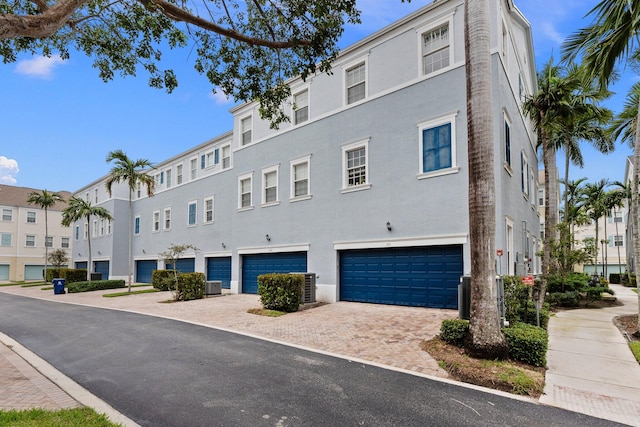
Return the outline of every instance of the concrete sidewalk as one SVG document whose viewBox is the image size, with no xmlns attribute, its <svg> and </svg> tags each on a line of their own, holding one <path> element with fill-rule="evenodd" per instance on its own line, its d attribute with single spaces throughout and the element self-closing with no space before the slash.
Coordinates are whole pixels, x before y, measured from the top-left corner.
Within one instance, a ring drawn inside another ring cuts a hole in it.
<svg viewBox="0 0 640 427">
<path fill-rule="evenodd" d="M 105 299 L 101 294 L 114 292 L 106 291 L 77 294 L 53 295 L 53 291 L 42 291 L 39 287 L 25 288 L 14 286 L 0 288 L 0 292 L 62 302 L 129 311 L 181 320 L 230 331 L 399 370 L 435 377 L 446 378 L 446 374 L 428 354 L 419 348 L 420 341 L 437 335 L 442 320 L 457 317 L 457 311 L 339 302 L 277 318 L 262 317 L 247 313 L 248 308 L 259 307 L 258 297 L 254 295 L 232 295 L 174 304 L 159 304 L 170 298 L 170 293 L 155 293 Z M 611 319 L 617 315 L 637 313 L 637 296 L 631 290 L 612 284 L 618 298 L 626 305 L 602 309 L 565 310 L 550 319 L 547 385 L 539 402 L 606 419 L 640 427 L 640 368 Z M 25 389 L 24 397 L 34 402 L 23 402 L 21 407 L 41 405 L 34 395 L 41 388 L 31 380 L 14 383 Z M 106 408 L 99 411 L 126 425 L 136 425 Z M 30 377 L 37 381 L 52 376 L 43 368 Z M 0 391 L 0 409 L 7 408 L 8 403 L 3 400 L 6 393 Z M 3 360 L 8 353 L 6 347 L 0 354 L 0 366 L 5 366 Z M 50 393 L 61 393 L 55 387 Z M 78 401 L 77 392 L 71 394 Z M 0 390 L 6 386 L 0 382 Z"/>
</svg>

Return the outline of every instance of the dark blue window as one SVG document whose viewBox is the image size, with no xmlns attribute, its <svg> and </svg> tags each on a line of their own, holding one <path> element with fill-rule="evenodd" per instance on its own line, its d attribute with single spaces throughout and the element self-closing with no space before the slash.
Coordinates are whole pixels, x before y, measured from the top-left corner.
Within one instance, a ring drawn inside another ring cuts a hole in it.
<svg viewBox="0 0 640 427">
<path fill-rule="evenodd" d="M 192 225 L 196 224 L 196 205 L 197 204 L 193 203 L 188 205 L 188 225 Z"/>
<path fill-rule="evenodd" d="M 140 232 L 140 217 L 136 217 L 134 221 L 134 234 L 139 234 Z"/>
<path fill-rule="evenodd" d="M 219 149 L 215 149 L 214 154 L 214 164 L 218 164 L 219 162 Z"/>
<path fill-rule="evenodd" d="M 510 134 L 510 127 L 509 123 L 505 121 L 505 161 L 507 165 L 511 166 L 511 153 Z"/>
<path fill-rule="evenodd" d="M 429 172 L 441 169 L 452 167 L 451 122 L 443 125 L 428 129 L 423 130 L 423 173 Z"/>
</svg>

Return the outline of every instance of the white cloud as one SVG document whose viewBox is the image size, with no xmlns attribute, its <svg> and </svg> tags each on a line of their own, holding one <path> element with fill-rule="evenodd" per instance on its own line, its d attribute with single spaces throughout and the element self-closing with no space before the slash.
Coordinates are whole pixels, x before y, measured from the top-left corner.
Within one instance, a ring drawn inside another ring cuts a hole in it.
<svg viewBox="0 0 640 427">
<path fill-rule="evenodd" d="M 23 60 L 18 63 L 15 70 L 16 73 L 35 77 L 44 79 L 48 79 L 52 78 L 54 68 L 59 65 L 65 62 L 58 56 L 45 57 L 41 56 L 26 60 Z"/>
<path fill-rule="evenodd" d="M 214 100 L 217 105 L 223 105 L 228 103 L 232 101 L 231 100 L 222 90 L 218 89 L 217 89 L 215 93 L 213 91 L 209 93 L 209 97 Z"/>
<path fill-rule="evenodd" d="M 0 155 L 0 183 L 5 184 L 15 184 L 17 181 L 15 177 L 19 171 L 18 164 L 16 160 L 7 158 L 7 157 Z"/>
<path fill-rule="evenodd" d="M 565 39 L 565 36 L 558 32 L 552 23 L 546 22 L 541 25 L 542 33 L 547 38 L 557 45 L 562 45 Z"/>
</svg>

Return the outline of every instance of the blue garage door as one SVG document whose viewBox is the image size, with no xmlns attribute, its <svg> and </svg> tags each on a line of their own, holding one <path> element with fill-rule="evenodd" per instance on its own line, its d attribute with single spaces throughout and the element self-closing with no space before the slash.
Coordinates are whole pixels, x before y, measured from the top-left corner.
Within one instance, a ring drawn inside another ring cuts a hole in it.
<svg viewBox="0 0 640 427">
<path fill-rule="evenodd" d="M 138 283 L 152 283 L 152 275 L 153 271 L 157 269 L 157 261 L 153 260 L 140 260 L 136 262 L 136 274 L 135 281 Z"/>
<path fill-rule="evenodd" d="M 195 272 L 195 258 L 186 258 L 184 259 L 178 259 L 176 263 L 176 268 L 179 272 L 184 273 L 188 273 Z M 173 264 L 167 264 L 165 269 L 173 269 Z"/>
<path fill-rule="evenodd" d="M 457 288 L 463 272 L 462 245 L 377 249 L 345 251 L 340 253 L 340 300 L 350 301 L 451 309 L 457 308 Z"/>
<path fill-rule="evenodd" d="M 274 273 L 307 272 L 307 259 L 306 252 L 294 252 L 292 253 L 264 254 L 250 255 L 243 256 L 242 263 L 242 292 L 246 293 L 257 294 L 257 277 L 262 274 Z"/>
<path fill-rule="evenodd" d="M 97 273 L 101 273 L 102 275 L 102 280 L 108 280 L 109 276 L 109 261 L 95 261 L 94 264 L 94 272 Z"/>
<path fill-rule="evenodd" d="M 232 257 L 212 257 L 207 259 L 207 272 L 206 276 L 208 281 L 212 281 L 217 280 L 222 282 L 221 287 L 224 289 L 230 289 L 231 273 L 231 265 Z"/>
</svg>

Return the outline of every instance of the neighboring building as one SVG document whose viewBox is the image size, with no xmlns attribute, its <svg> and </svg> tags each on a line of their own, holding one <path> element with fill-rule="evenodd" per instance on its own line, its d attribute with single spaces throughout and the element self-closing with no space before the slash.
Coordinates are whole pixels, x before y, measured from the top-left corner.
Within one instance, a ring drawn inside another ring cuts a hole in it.
<svg viewBox="0 0 640 427">
<path fill-rule="evenodd" d="M 283 107 L 293 120 L 274 131 L 260 119 L 256 102 L 233 107 L 234 129 L 156 165 L 156 196 L 148 198 L 143 188 L 133 194 L 133 249 L 135 281 L 150 282 L 152 270 L 165 268 L 158 255 L 172 244 L 191 243 L 200 250 L 186 254 L 177 264 L 182 271 L 201 271 L 234 293 L 257 293 L 256 276 L 270 272 L 315 272 L 318 300 L 332 302 L 339 300 L 449 308 L 457 308 L 457 289 L 461 276 L 470 273 L 466 107 L 462 0 L 436 1 L 344 50 L 333 64 L 333 74 L 291 80 L 292 100 Z M 524 96 L 538 91 L 530 25 L 510 0 L 491 0 L 492 60 L 496 201 L 496 259 L 498 274 L 515 274 L 518 254 L 533 259 L 540 246 L 539 231 L 536 136 L 521 107 Z M 115 220 L 108 231 L 98 222 L 75 224 L 74 263 L 87 266 L 86 236 L 91 232 L 94 261 L 112 278 L 127 278 L 128 190 L 124 184 L 114 189 L 113 197 L 106 196 L 105 176 L 75 192 L 112 212 Z M 537 272 L 538 261 L 527 265 L 527 272 Z"/>
<path fill-rule="evenodd" d="M 48 242 L 45 241 L 45 211 L 36 205 L 31 205 L 27 202 L 30 192 L 41 191 L 36 189 L 4 185 L 0 185 L 0 281 L 42 280 L 45 263 L 45 244 L 49 245 L 50 251 L 54 249 L 66 249 L 71 259 L 72 241 L 70 228 L 61 226 L 62 216 L 61 211 L 66 207 L 66 203 L 58 203 L 48 210 Z M 71 196 L 70 192 L 63 191 L 58 193 L 67 201 Z"/>
</svg>

